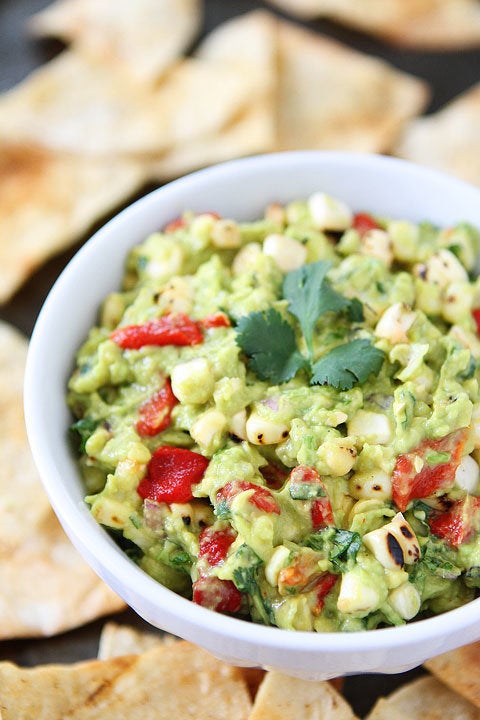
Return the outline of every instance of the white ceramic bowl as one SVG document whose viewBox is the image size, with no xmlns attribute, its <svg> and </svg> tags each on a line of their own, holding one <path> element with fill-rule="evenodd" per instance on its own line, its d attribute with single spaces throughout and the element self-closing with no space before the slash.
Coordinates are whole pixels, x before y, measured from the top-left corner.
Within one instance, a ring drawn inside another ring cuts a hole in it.
<svg viewBox="0 0 480 720">
<path fill-rule="evenodd" d="M 396 673 L 417 666 L 427 658 L 480 638 L 480 599 L 442 615 L 400 627 L 342 634 L 294 632 L 257 625 L 207 610 L 165 589 L 132 562 L 88 513 L 76 461 L 67 442 L 67 429 L 71 420 L 65 401 L 66 383 L 72 369 L 75 352 L 96 320 L 98 308 L 105 295 L 119 287 L 127 250 L 186 209 L 197 211 L 211 210 L 242 221 L 259 217 L 267 203 L 305 197 L 317 189 L 344 199 L 352 208 L 419 221 L 426 219 L 442 225 L 465 220 L 480 226 L 480 191 L 450 177 L 391 158 L 355 154 L 304 152 L 262 156 L 226 163 L 177 180 L 139 200 L 107 224 L 78 252 L 55 284 L 39 316 L 31 342 L 26 371 L 25 404 L 28 434 L 37 467 L 53 506 L 71 541 L 94 569 L 135 611 L 150 623 L 202 646 L 233 664 L 263 666 L 308 679 L 323 679 L 343 674 L 366 672 Z"/>
</svg>

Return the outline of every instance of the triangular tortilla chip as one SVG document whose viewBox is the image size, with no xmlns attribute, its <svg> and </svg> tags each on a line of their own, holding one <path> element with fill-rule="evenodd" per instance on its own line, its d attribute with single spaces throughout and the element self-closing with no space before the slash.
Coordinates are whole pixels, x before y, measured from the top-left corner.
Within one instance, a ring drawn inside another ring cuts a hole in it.
<svg viewBox="0 0 480 720">
<path fill-rule="evenodd" d="M 187 50 L 200 28 L 202 14 L 200 0 L 108 0 L 58 0 L 30 18 L 29 27 L 34 34 L 41 36 L 55 36 L 67 42 L 73 42 L 75 46 L 95 58 L 120 64 L 137 79 L 155 82 L 170 65 Z"/>
<path fill-rule="evenodd" d="M 168 72 L 157 89 L 132 81 L 114 64 L 86 58 L 73 51 L 66 51 L 52 61 L 39 68 L 15 88 L 6 93 L 0 100 L 0 139 L 35 142 L 39 145 L 70 152 L 99 154 L 154 153 L 164 151 L 174 145 L 189 141 L 220 128 L 250 102 L 251 83 L 247 74 L 231 67 L 225 68 L 192 58 L 179 62 Z"/>
<path fill-rule="evenodd" d="M 0 639 L 51 635 L 80 625 L 102 615 L 122 609 L 125 604 L 96 575 L 75 550 L 64 534 L 51 509 L 31 460 L 24 426 L 22 400 L 23 373 L 28 343 L 17 331 L 2 322 L 0 328 L 0 415 L 1 419 L 0 462 Z M 0 681 L 0 700 L 3 687 Z"/>
<path fill-rule="evenodd" d="M 249 720 L 304 720 L 355 720 L 355 715 L 345 699 L 327 682 L 312 682 L 290 677 L 275 671 L 270 671 L 266 676 L 259 688 Z"/>
<path fill-rule="evenodd" d="M 475 184 L 480 184 L 480 83 L 457 98 L 436 114 L 414 120 L 406 128 L 403 136 L 393 152 L 400 157 L 450 173 Z"/>
<path fill-rule="evenodd" d="M 59 250 L 71 245 L 101 217 L 127 199 L 142 186 L 145 179 L 145 169 L 137 162 L 115 158 L 103 160 L 76 156 L 68 156 L 25 145 L 8 145 L 0 143 L 0 302 L 7 301 L 25 279 L 45 260 Z"/>
<path fill-rule="evenodd" d="M 397 44 L 425 49 L 457 49 L 480 45 L 480 8 L 477 0 L 269 0 L 275 5 L 286 11 L 303 18 L 326 17 Z"/>
<path fill-rule="evenodd" d="M 449 717 L 453 720 L 480 720 L 480 710 L 469 703 L 460 696 L 453 692 L 433 677 L 423 677 L 399 688 L 386 699 L 382 698 L 376 703 L 367 720 L 417 720 L 445 720 Z"/>
<path fill-rule="evenodd" d="M 286 22 L 281 22 L 279 30 L 280 63 L 279 106 L 279 144 L 281 150 L 300 149 L 335 149 L 366 152 L 384 152 L 389 150 L 407 120 L 420 112 L 425 106 L 428 96 L 426 85 L 418 79 L 396 70 L 383 61 L 354 51 L 330 39 Z"/>
<path fill-rule="evenodd" d="M 443 683 L 461 695 L 480 709 L 480 641 L 436 657 L 424 663 L 425 667 Z"/>
<path fill-rule="evenodd" d="M 160 646 L 140 655 L 115 658 L 108 661 L 92 661 L 66 666 L 54 665 L 25 670 L 9 663 L 0 663 L 0 701 L 3 720 L 29 720 L 33 718 L 49 720 L 171 720 L 175 718 L 186 720 L 247 720 L 251 707 L 250 697 L 238 670 L 214 658 L 208 653 L 186 642 L 179 642 L 169 647 Z"/>
</svg>

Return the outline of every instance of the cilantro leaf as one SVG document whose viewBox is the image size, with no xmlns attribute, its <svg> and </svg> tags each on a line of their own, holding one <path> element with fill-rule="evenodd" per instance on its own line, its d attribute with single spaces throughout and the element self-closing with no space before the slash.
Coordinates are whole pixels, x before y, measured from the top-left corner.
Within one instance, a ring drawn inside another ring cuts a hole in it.
<svg viewBox="0 0 480 720">
<path fill-rule="evenodd" d="M 271 308 L 263 312 L 253 312 L 248 315 L 241 317 L 236 328 L 237 332 L 236 342 L 250 359 L 249 365 L 261 380 L 269 380 L 275 383 L 281 383 L 293 378 L 299 369 L 306 367 L 306 360 L 297 349 L 295 333 L 292 327 L 280 314 L 277 310 Z"/>
<path fill-rule="evenodd" d="M 85 416 L 71 425 L 69 429 L 71 435 L 78 443 L 78 450 L 81 454 L 86 452 L 85 447 L 86 443 L 97 427 L 100 421 L 94 419 L 89 416 Z"/>
<path fill-rule="evenodd" d="M 313 375 L 310 382 L 314 384 L 330 385 L 345 390 L 351 389 L 356 382 L 364 383 L 372 373 L 379 373 L 385 356 L 382 350 L 376 348 L 366 339 L 357 339 L 351 342 L 338 346 L 318 360 L 312 367 Z"/>
<path fill-rule="evenodd" d="M 317 551 L 327 553 L 328 557 L 336 571 L 343 573 L 348 571 L 354 566 L 358 552 L 362 542 L 361 537 L 357 532 L 353 532 L 332 527 L 328 527 L 307 537 L 305 541 L 305 545 Z"/>
<path fill-rule="evenodd" d="M 239 562 L 239 567 L 235 568 L 233 572 L 233 581 L 238 590 L 246 594 L 252 617 L 257 621 L 267 625 L 271 625 L 275 624 L 273 613 L 271 608 L 262 594 L 258 580 L 258 573 L 262 562 L 258 555 L 246 544 L 242 544 L 235 553 L 235 557 Z"/>
</svg>

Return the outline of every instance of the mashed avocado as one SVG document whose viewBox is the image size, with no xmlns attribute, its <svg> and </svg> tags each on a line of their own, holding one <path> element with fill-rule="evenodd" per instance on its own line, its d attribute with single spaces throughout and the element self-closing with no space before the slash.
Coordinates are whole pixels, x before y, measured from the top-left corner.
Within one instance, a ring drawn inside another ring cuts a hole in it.
<svg viewBox="0 0 480 720">
<path fill-rule="evenodd" d="M 342 202 L 319 192 L 307 199 L 268 207 L 262 219 L 243 224 L 211 213 L 186 213 L 130 251 L 121 290 L 105 299 L 98 322 L 79 351 L 68 387 L 68 403 L 76 419 L 72 426 L 91 512 L 136 563 L 160 583 L 210 609 L 286 629 L 322 631 L 352 631 L 394 625 L 454 608 L 474 598 L 480 585 L 480 420 L 479 365 L 480 284 L 472 275 L 478 252 L 478 231 L 465 224 L 444 228 L 353 212 Z"/>
</svg>

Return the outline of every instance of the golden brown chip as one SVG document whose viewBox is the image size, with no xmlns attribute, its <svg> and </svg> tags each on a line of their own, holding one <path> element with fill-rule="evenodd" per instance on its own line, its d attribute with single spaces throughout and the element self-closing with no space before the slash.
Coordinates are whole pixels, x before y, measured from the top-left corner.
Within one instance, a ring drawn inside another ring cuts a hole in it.
<svg viewBox="0 0 480 720">
<path fill-rule="evenodd" d="M 0 303 L 8 300 L 26 278 L 44 261 L 54 253 L 74 243 L 98 219 L 124 201 L 144 183 L 145 169 L 136 162 L 114 158 L 102 160 L 63 155 L 26 145 L 8 145 L 0 143 Z"/>
<path fill-rule="evenodd" d="M 436 114 L 414 120 L 406 128 L 404 134 L 393 152 L 400 157 L 450 173 L 475 184 L 480 184 L 480 83 L 457 98 Z"/>
<path fill-rule="evenodd" d="M 67 666 L 52 665 L 25 670 L 9 663 L 0 663 L 0 702 L 4 720 L 29 720 L 33 717 L 51 720 L 92 720 L 97 717 L 106 720 L 171 720 L 175 718 L 198 720 L 247 720 L 251 707 L 250 697 L 238 670 L 214 658 L 208 653 L 186 642 L 179 642 L 169 647 L 160 646 L 140 655 L 116 658 L 106 661 L 93 661 Z"/>
<path fill-rule="evenodd" d="M 425 663 L 425 667 L 443 683 L 475 705 L 480 709 L 480 641 L 433 658 Z"/>
<path fill-rule="evenodd" d="M 122 625 L 112 622 L 107 622 L 103 628 L 100 637 L 98 653 L 98 659 L 105 660 L 115 657 L 131 654 L 139 654 L 159 645 L 177 642 L 178 638 L 172 635 L 164 633 L 154 633 L 153 628 L 148 632 L 139 630 L 127 625 Z"/>
<path fill-rule="evenodd" d="M 417 720 L 444 720 L 448 717 L 457 720 L 480 720 L 480 710 L 469 703 L 459 695 L 453 692 L 433 677 L 423 677 L 399 688 L 387 698 L 382 698 L 376 703 L 367 720 Z"/>
<path fill-rule="evenodd" d="M 156 81 L 172 62 L 185 53 L 200 28 L 202 14 L 200 0 L 111 0 L 58 0 L 30 18 L 29 27 L 33 33 L 40 36 L 54 36 L 73 43 L 78 48 L 95 58 L 120 64 L 135 77 L 141 80 Z"/>
<path fill-rule="evenodd" d="M 336 149 L 369 152 L 383 152 L 389 150 L 407 120 L 421 112 L 425 106 L 428 96 L 426 85 L 418 79 L 396 70 L 381 60 L 356 52 L 334 41 L 283 21 L 279 27 L 280 72 L 279 89 L 279 149 Z"/>
<path fill-rule="evenodd" d="M 225 68 L 192 58 L 179 62 L 168 72 L 159 86 L 155 88 L 130 80 L 122 70 L 111 63 L 86 58 L 73 51 L 66 51 L 52 61 L 39 68 L 20 84 L 0 98 L 0 138 L 12 141 L 30 141 L 40 145 L 69 152 L 98 154 L 155 153 L 164 151 L 178 143 L 186 142 L 219 129 L 249 103 L 251 84 L 248 74 L 231 67 Z"/>
<path fill-rule="evenodd" d="M 355 720 L 354 713 L 344 698 L 327 682 L 313 682 L 287 676 L 275 671 L 267 673 L 257 693 L 253 709 L 249 720 L 301 720 Z"/>
<path fill-rule="evenodd" d="M 2 322 L 0 328 L 0 427 L 1 431 L 0 448 L 0 639 L 49 635 L 80 625 L 97 617 L 124 608 L 124 603 L 96 575 L 77 553 L 64 534 L 49 505 L 30 456 L 23 419 L 22 390 L 27 341 L 17 331 Z M 2 685 L 0 681 L 0 698 Z"/>
<path fill-rule="evenodd" d="M 477 0 L 269 0 L 275 5 L 286 11 L 304 18 L 326 17 L 400 45 L 431 49 L 456 49 L 480 45 L 480 8 Z"/>
</svg>

